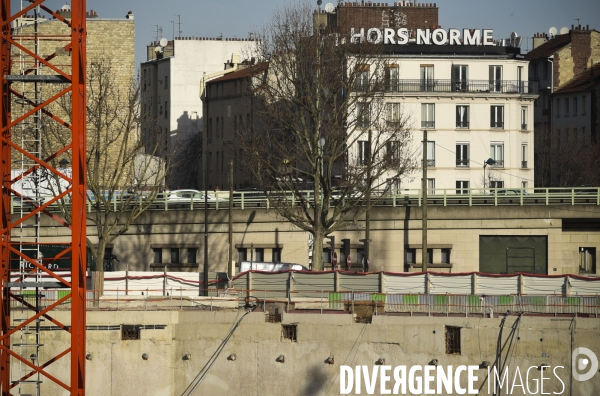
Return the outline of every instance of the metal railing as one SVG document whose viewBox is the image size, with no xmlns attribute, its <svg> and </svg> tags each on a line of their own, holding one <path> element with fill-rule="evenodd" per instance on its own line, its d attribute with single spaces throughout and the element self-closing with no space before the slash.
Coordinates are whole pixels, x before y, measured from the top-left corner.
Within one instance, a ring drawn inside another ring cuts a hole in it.
<svg viewBox="0 0 600 396">
<path fill-rule="evenodd" d="M 385 92 L 452 92 L 475 93 L 492 93 L 515 94 L 538 94 L 538 83 L 534 81 L 502 80 L 472 80 L 434 79 L 430 80 L 416 79 L 403 79 L 393 80 L 386 81 L 384 85 Z M 368 86 L 360 85 L 361 89 L 377 89 L 376 85 L 372 83 Z"/>
<path fill-rule="evenodd" d="M 430 167 L 435 167 L 435 159 L 427 159 L 427 166 Z"/>
<path fill-rule="evenodd" d="M 457 159 L 456 162 L 456 166 L 459 167 L 469 167 L 470 165 L 470 160 L 468 159 Z"/>
<path fill-rule="evenodd" d="M 459 189 L 467 193 L 456 196 L 456 187 L 431 189 L 428 198 L 429 205 L 510 205 L 572 205 L 587 204 L 600 205 L 600 187 L 546 188 L 531 188 L 523 189 L 519 187 L 479 188 Z M 275 201 L 286 200 L 292 207 L 314 202 L 314 194 L 313 190 L 294 191 L 276 192 L 258 196 L 255 192 L 243 193 L 235 193 L 233 198 L 234 210 L 253 208 L 272 208 Z M 391 206 L 422 205 L 422 194 L 420 189 L 406 189 L 390 191 L 374 191 L 371 196 L 373 206 Z M 141 196 L 135 200 L 126 204 L 132 208 L 138 205 L 148 205 L 148 210 L 168 211 L 173 210 L 204 210 L 204 202 L 196 199 L 172 201 L 167 198 L 157 198 L 149 203 Z M 213 210 L 228 210 L 229 204 L 229 193 L 225 192 L 210 192 L 216 198 L 208 201 L 208 209 Z M 109 202 L 113 210 L 118 210 L 127 202 L 117 197 Z M 12 197 L 11 204 L 11 213 L 18 213 L 21 203 L 19 197 Z M 502 193 L 497 195 L 497 201 L 493 196 L 496 192 L 501 190 L 514 191 L 522 191 L 523 195 L 515 195 L 507 196 Z M 362 200 L 355 192 L 349 196 L 355 204 L 361 204 Z M 51 212 L 60 213 L 58 205 L 52 204 L 45 209 Z M 93 208 L 91 203 L 87 201 L 87 211 L 92 212 Z M 496 166 L 504 166 L 503 161 L 497 161 Z M 335 206 L 338 201 L 333 199 L 330 205 Z"/>
<path fill-rule="evenodd" d="M 526 161 L 521 161 L 521 168 L 527 168 L 528 162 Z"/>
<path fill-rule="evenodd" d="M 468 129 L 469 127 L 469 123 L 468 121 L 460 122 L 462 121 L 457 121 L 456 124 L 456 128 L 461 129 Z"/>
<path fill-rule="evenodd" d="M 421 121 L 421 128 L 431 128 L 431 129 L 435 128 L 435 121 Z"/>
<path fill-rule="evenodd" d="M 504 122 L 498 122 L 492 121 L 490 126 L 491 128 L 500 129 L 504 129 Z"/>
</svg>

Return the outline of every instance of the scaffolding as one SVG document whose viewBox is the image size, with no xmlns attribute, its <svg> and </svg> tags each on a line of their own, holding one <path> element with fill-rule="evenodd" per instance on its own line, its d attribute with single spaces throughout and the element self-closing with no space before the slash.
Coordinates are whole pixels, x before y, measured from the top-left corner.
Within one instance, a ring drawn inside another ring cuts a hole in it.
<svg viewBox="0 0 600 396">
<path fill-rule="evenodd" d="M 49 382 L 64 388 L 73 395 L 83 395 L 85 380 L 85 95 L 85 43 L 86 29 L 85 0 L 73 0 L 70 8 L 63 6 L 69 13 L 55 12 L 44 6 L 44 0 L 22 0 L 20 12 L 11 13 L 11 0 L 0 0 L 1 31 L 0 36 L 0 168 L 2 190 L 0 204 L 2 223 L 0 234 L 0 262 L 2 273 L 0 288 L 1 329 L 0 342 L 0 395 L 41 395 L 44 383 Z M 49 218 L 71 230 L 71 241 L 59 252 L 45 258 L 45 243 L 40 232 L 42 218 Z M 44 320 L 71 335 L 70 347 L 56 355 L 44 353 L 43 330 Z M 46 127 L 49 122 L 71 137 L 69 141 L 56 147 L 44 147 L 47 140 Z M 65 34 L 43 32 L 41 28 L 42 10 L 67 28 Z M 71 308 L 70 323 L 63 323 L 52 316 L 52 311 L 69 300 Z M 49 373 L 46 368 L 58 360 L 70 360 L 70 370 L 60 375 Z M 69 212 L 58 216 L 50 211 L 50 206 L 65 198 L 71 201 Z M 57 301 L 48 305 L 44 299 L 44 289 L 64 289 Z M 68 186 L 48 195 L 51 179 Z M 58 262 L 69 258 L 68 276 L 59 271 Z M 70 112 L 56 112 L 58 99 L 67 104 Z M 68 175 L 61 164 L 69 156 L 73 170 Z"/>
</svg>

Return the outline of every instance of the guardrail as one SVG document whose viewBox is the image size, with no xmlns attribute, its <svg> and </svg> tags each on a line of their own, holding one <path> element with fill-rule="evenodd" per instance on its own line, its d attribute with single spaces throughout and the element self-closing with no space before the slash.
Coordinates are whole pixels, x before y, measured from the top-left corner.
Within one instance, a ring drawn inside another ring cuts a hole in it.
<svg viewBox="0 0 600 396">
<path fill-rule="evenodd" d="M 526 189 L 514 188 L 456 188 L 444 189 L 438 188 L 428 189 L 427 205 L 442 206 L 458 205 L 463 206 L 542 205 L 600 205 L 600 187 L 578 187 L 574 188 L 530 188 Z M 314 194 L 312 190 L 296 192 L 274 192 L 270 194 L 259 196 L 255 193 L 237 193 L 233 199 L 234 209 L 259 208 L 271 208 L 276 201 L 285 199 L 292 207 L 301 205 L 303 200 L 307 202 L 314 202 Z M 371 203 L 375 206 L 391 207 L 402 206 L 422 206 L 423 200 L 421 189 L 407 189 L 391 192 L 374 192 L 371 196 Z M 157 198 L 149 204 L 148 210 L 166 211 L 171 210 L 204 210 L 204 202 L 196 198 L 174 200 L 166 198 Z M 208 202 L 208 209 L 215 210 L 229 210 L 229 192 L 211 192 L 216 198 Z M 11 213 L 18 213 L 22 204 L 33 209 L 32 203 L 22 203 L 20 198 L 12 197 Z M 126 201 L 117 197 L 108 203 L 114 211 L 118 211 Z M 358 205 L 362 204 L 364 200 L 355 193 L 345 198 Z M 148 204 L 142 196 L 128 203 L 129 207 Z M 58 205 L 49 205 L 48 210 L 55 212 L 60 212 Z M 334 197 L 329 201 L 332 207 L 336 205 L 340 197 Z M 93 208 L 92 202 L 87 201 L 87 211 L 91 212 Z"/>
</svg>

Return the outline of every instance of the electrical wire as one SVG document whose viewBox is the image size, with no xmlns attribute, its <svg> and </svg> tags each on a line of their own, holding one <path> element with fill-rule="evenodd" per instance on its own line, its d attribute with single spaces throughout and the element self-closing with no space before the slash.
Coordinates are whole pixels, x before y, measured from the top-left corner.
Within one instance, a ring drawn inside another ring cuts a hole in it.
<svg viewBox="0 0 600 396">
<path fill-rule="evenodd" d="M 244 318 L 250 313 L 254 311 L 258 307 L 258 303 L 253 305 L 248 305 L 249 307 L 243 316 L 233 323 L 232 326 L 225 337 L 222 342 L 215 351 L 208 361 L 189 385 L 182 394 L 182 396 L 190 396 L 197 388 L 206 376 L 219 356 L 234 333 L 241 323 Z M 257 300 L 255 297 L 251 296 L 246 300 L 253 299 Z M 237 320 L 237 314 L 236 317 Z"/>
<path fill-rule="evenodd" d="M 346 365 L 346 363 L 352 352 L 359 341 L 360 339 L 361 341 L 364 334 L 365 329 L 366 331 L 367 324 L 365 323 L 353 345 L 345 359 L 342 365 Z M 339 372 L 338 372 L 332 381 L 329 387 L 325 393 L 325 395 L 329 394 L 329 392 L 331 389 L 337 378 L 338 378 Z M 350 365 L 351 365 L 355 358 L 358 351 L 358 347 L 357 346 L 353 357 L 351 361 L 350 360 Z"/>
</svg>

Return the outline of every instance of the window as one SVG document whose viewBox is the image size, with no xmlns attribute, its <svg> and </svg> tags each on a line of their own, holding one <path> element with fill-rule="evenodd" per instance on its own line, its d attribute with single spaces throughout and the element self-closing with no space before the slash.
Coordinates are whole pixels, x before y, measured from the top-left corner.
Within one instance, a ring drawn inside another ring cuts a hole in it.
<svg viewBox="0 0 600 396">
<path fill-rule="evenodd" d="M 427 181 L 428 194 L 435 194 L 435 179 L 433 178 L 428 178 Z"/>
<path fill-rule="evenodd" d="M 178 248 L 172 248 L 170 249 L 171 257 L 171 263 L 180 263 L 180 249 Z"/>
<path fill-rule="evenodd" d="M 459 195 L 465 195 L 469 194 L 469 190 L 468 192 L 469 186 L 469 181 L 464 181 L 457 180 L 456 183 L 456 194 Z"/>
<path fill-rule="evenodd" d="M 527 145 L 526 143 L 522 143 L 521 146 L 521 168 L 527 168 L 528 163 L 527 162 Z"/>
<path fill-rule="evenodd" d="M 461 348 L 460 327 L 449 326 L 445 326 L 445 334 L 446 354 L 461 354 Z"/>
<path fill-rule="evenodd" d="M 212 166 L 212 152 L 209 152 L 208 155 L 208 165 L 209 171 L 212 171 L 213 167 Z"/>
<path fill-rule="evenodd" d="M 358 65 L 357 72 L 356 91 L 361 92 L 366 92 L 369 87 L 369 78 L 370 66 L 367 64 Z"/>
<path fill-rule="evenodd" d="M 406 263 L 409 264 L 415 264 L 416 262 L 416 249 L 412 248 L 408 248 L 405 250 L 406 254 Z"/>
<path fill-rule="evenodd" d="M 153 263 L 161 263 L 163 262 L 162 257 L 162 248 L 155 248 L 153 249 L 154 259 Z"/>
<path fill-rule="evenodd" d="M 543 76 L 544 80 L 548 80 L 549 76 L 550 66 L 550 64 L 547 60 L 545 63 L 544 61 L 543 72 L 544 70 Z"/>
<path fill-rule="evenodd" d="M 425 104 L 425 103 L 421 105 L 422 111 L 422 118 L 421 127 L 424 128 L 435 128 L 435 104 Z"/>
<path fill-rule="evenodd" d="M 238 262 L 247 261 L 247 248 L 239 248 L 237 249 L 238 253 Z"/>
<path fill-rule="evenodd" d="M 164 103 L 165 109 L 164 118 L 167 119 L 168 119 L 168 101 L 165 101 Z"/>
<path fill-rule="evenodd" d="M 490 92 L 502 92 L 502 66 L 498 66 L 491 65 L 489 68 L 489 80 Z"/>
<path fill-rule="evenodd" d="M 560 100 L 558 97 L 556 100 L 556 117 L 559 118 L 560 116 Z"/>
<path fill-rule="evenodd" d="M 491 166 L 499 167 L 503 167 L 504 165 L 503 161 L 504 157 L 503 143 L 491 143 L 490 148 L 490 156 L 495 162 L 496 163 Z"/>
<path fill-rule="evenodd" d="M 366 103 L 357 103 L 356 108 L 357 106 L 357 126 L 360 128 L 368 128 L 370 124 L 370 105 Z"/>
<path fill-rule="evenodd" d="M 297 342 L 297 325 L 295 324 L 286 324 L 282 325 L 282 340 L 289 340 L 293 342 Z"/>
<path fill-rule="evenodd" d="M 519 93 L 523 93 L 524 92 L 523 73 L 523 68 L 522 66 L 518 66 L 517 69 L 517 78 L 519 86 Z"/>
<path fill-rule="evenodd" d="M 387 64 L 385 68 L 384 82 L 386 91 L 391 92 L 398 92 L 399 74 L 399 68 L 398 64 Z"/>
<path fill-rule="evenodd" d="M 582 107 L 581 114 L 584 115 L 586 114 L 586 95 L 583 95 L 582 98 Z"/>
<path fill-rule="evenodd" d="M 433 250 L 434 249 L 430 248 L 428 249 L 427 250 L 427 263 L 429 264 L 433 264 Z"/>
<path fill-rule="evenodd" d="M 216 120 L 216 138 L 219 138 L 220 130 L 221 130 L 220 125 L 220 121 L 221 121 L 219 117 L 217 117 Z"/>
<path fill-rule="evenodd" d="M 121 340 L 140 340 L 141 338 L 141 326 L 139 325 L 122 325 L 121 328 Z"/>
<path fill-rule="evenodd" d="M 388 125 L 389 126 L 393 126 L 397 125 L 400 121 L 400 103 L 387 103 L 386 106 L 386 121 Z"/>
<path fill-rule="evenodd" d="M 187 251 L 187 261 L 189 264 L 193 264 L 197 262 L 197 249 L 195 248 L 188 248 Z"/>
<path fill-rule="evenodd" d="M 427 166 L 430 167 L 435 167 L 435 141 L 428 141 L 427 144 Z"/>
<path fill-rule="evenodd" d="M 225 118 L 221 117 L 221 138 L 225 137 L 223 136 L 224 134 L 224 119 Z"/>
<path fill-rule="evenodd" d="M 370 153 L 369 152 L 368 141 L 358 141 L 358 165 L 359 165 L 363 166 L 368 164 L 367 163 Z"/>
<path fill-rule="evenodd" d="M 490 187 L 494 189 L 500 188 L 504 188 L 504 182 L 501 180 L 491 180 L 490 183 Z"/>
<path fill-rule="evenodd" d="M 532 81 L 539 81 L 539 68 L 538 64 L 535 64 L 531 63 L 530 65 L 530 69 L 531 77 Z"/>
<path fill-rule="evenodd" d="M 457 143 L 456 146 L 456 166 L 459 167 L 469 167 L 470 165 L 469 154 L 469 143 Z"/>
<path fill-rule="evenodd" d="M 469 106 L 467 105 L 457 105 L 456 108 L 456 128 L 469 128 Z"/>
<path fill-rule="evenodd" d="M 399 157 L 400 145 L 398 141 L 387 141 L 386 144 L 386 154 L 388 158 L 389 161 L 393 163 L 398 161 Z"/>
<path fill-rule="evenodd" d="M 441 251 L 441 263 L 444 264 L 450 264 L 451 249 L 449 248 L 442 248 Z"/>
<path fill-rule="evenodd" d="M 521 130 L 527 130 L 527 108 L 526 106 L 522 106 L 521 109 Z"/>
<path fill-rule="evenodd" d="M 569 116 L 569 112 L 570 108 L 569 103 L 569 98 L 564 98 L 564 110 L 565 110 L 564 114 L 565 116 Z"/>
<path fill-rule="evenodd" d="M 277 263 L 281 262 L 281 253 L 282 249 L 280 248 L 273 248 L 272 251 L 272 262 Z"/>
<path fill-rule="evenodd" d="M 468 65 L 452 65 L 452 80 L 451 85 L 453 91 L 466 92 L 467 90 L 467 79 Z"/>
<path fill-rule="evenodd" d="M 255 254 L 255 259 L 252 261 L 263 262 L 264 262 L 264 248 L 255 248 L 254 250 Z"/>
<path fill-rule="evenodd" d="M 219 171 L 220 157 L 220 153 L 218 150 L 216 153 L 216 170 Z"/>
<path fill-rule="evenodd" d="M 208 121 L 208 139 L 212 139 L 212 118 L 209 118 Z"/>
<path fill-rule="evenodd" d="M 573 115 L 577 115 L 578 111 L 578 99 L 577 97 L 573 97 L 572 102 L 573 100 Z"/>
<path fill-rule="evenodd" d="M 167 74 L 165 77 L 165 89 L 169 88 L 168 87 L 168 80 L 169 76 Z"/>
<path fill-rule="evenodd" d="M 596 274 L 596 248 L 592 247 L 579 247 L 579 272 L 583 274 Z"/>
<path fill-rule="evenodd" d="M 498 105 L 492 105 L 491 108 L 491 120 L 490 118 L 491 124 L 491 128 L 496 128 L 503 129 L 504 127 L 504 106 Z"/>
<path fill-rule="evenodd" d="M 420 65 L 420 91 L 434 91 L 434 65 Z"/>
</svg>

